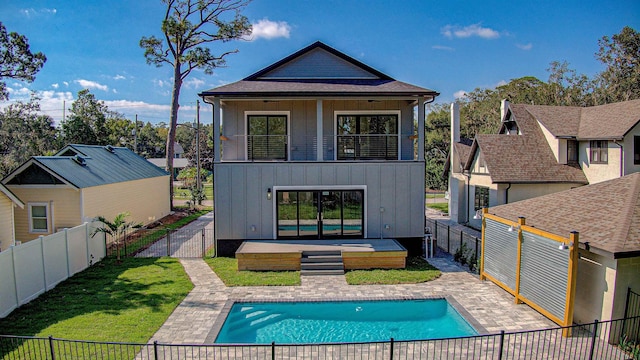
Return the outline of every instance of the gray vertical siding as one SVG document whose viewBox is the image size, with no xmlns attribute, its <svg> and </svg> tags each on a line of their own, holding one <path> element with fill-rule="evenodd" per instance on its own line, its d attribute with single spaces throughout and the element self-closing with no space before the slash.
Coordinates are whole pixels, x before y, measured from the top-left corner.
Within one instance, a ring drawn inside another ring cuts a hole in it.
<svg viewBox="0 0 640 360">
<path fill-rule="evenodd" d="M 369 238 L 380 238 L 381 225 L 389 224 L 392 228 L 383 230 L 384 237 L 423 237 L 424 228 L 424 162 L 370 162 L 364 163 L 326 162 L 292 163 L 283 162 L 265 163 L 223 163 L 215 164 L 214 171 L 216 234 L 219 239 L 272 239 L 276 237 L 273 230 L 275 218 L 274 211 L 275 195 L 272 200 L 267 200 L 266 193 L 268 188 L 292 186 L 313 186 L 321 189 L 325 186 L 366 186 L 366 197 L 365 201 L 367 234 Z M 381 218 L 380 206 L 386 208 Z M 252 224 L 256 227 L 256 232 L 251 231 Z"/>
</svg>

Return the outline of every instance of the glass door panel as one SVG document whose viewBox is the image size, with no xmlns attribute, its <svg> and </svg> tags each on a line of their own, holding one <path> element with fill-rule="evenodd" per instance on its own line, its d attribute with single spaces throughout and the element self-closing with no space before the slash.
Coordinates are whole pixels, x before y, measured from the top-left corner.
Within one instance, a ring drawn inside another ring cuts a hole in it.
<svg viewBox="0 0 640 360">
<path fill-rule="evenodd" d="M 321 220 L 322 224 L 322 237 L 336 237 L 342 235 L 342 210 L 341 191 L 323 191 L 322 194 Z"/>
<path fill-rule="evenodd" d="M 298 196 L 297 192 L 282 192 L 278 191 L 276 195 L 277 203 L 277 212 L 278 222 L 277 226 L 278 230 L 278 237 L 298 237 L 298 214 L 297 216 L 298 208 L 297 210 Z"/>
<path fill-rule="evenodd" d="M 319 226 L 318 222 L 319 222 L 318 196 L 317 192 L 309 191 L 298 192 L 298 219 L 299 237 L 306 237 L 317 238 L 319 234 L 318 230 Z"/>
<path fill-rule="evenodd" d="M 364 236 L 363 229 L 363 195 L 362 191 L 343 191 L 343 236 Z"/>
</svg>

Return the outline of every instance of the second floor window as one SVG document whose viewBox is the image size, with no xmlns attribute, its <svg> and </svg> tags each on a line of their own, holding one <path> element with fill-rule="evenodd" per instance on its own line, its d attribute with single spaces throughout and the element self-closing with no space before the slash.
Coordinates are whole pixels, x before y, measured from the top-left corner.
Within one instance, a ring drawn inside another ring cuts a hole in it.
<svg viewBox="0 0 640 360">
<path fill-rule="evenodd" d="M 287 160 L 287 115 L 248 115 L 248 136 L 247 140 L 248 152 L 248 160 Z"/>
<path fill-rule="evenodd" d="M 575 140 L 567 140 L 567 163 L 570 164 L 577 164 L 578 162 L 578 142 Z"/>
<path fill-rule="evenodd" d="M 590 142 L 590 150 L 591 160 L 590 158 L 591 163 L 601 163 L 606 164 L 608 161 L 608 141 L 604 140 L 595 140 Z"/>
<path fill-rule="evenodd" d="M 398 116 L 394 114 L 389 115 L 337 115 L 337 145 L 338 149 L 337 156 L 338 160 L 398 160 Z"/>
</svg>

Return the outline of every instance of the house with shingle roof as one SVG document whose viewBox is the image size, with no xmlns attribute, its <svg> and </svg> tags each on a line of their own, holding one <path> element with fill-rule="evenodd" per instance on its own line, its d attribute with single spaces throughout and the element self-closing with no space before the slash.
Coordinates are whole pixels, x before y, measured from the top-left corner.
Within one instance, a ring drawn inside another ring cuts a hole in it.
<svg viewBox="0 0 640 360">
<path fill-rule="evenodd" d="M 452 135 L 451 164 L 449 173 L 450 213 L 454 221 L 479 227 L 481 222 L 473 217 L 480 209 L 517 201 L 612 179 L 640 171 L 640 99 L 612 104 L 589 107 L 575 107 L 514 104 L 504 101 L 501 107 L 501 126 L 498 134 L 478 134 L 470 147 L 461 144 L 460 139 L 454 137 L 456 125 L 459 133 L 459 122 L 452 113 Z M 467 157 L 461 156 L 461 148 L 469 151 Z"/>
<path fill-rule="evenodd" d="M 53 156 L 34 156 L 4 178 L 1 183 L 23 202 L 24 209 L 15 209 L 15 239 L 24 242 L 84 223 L 97 216 L 103 216 L 108 219 L 114 218 L 117 214 L 126 211 L 132 215 L 127 220 L 147 224 L 168 215 L 170 210 L 169 193 L 170 180 L 168 173 L 154 165 L 125 147 L 82 145 L 73 144 L 65 147 Z"/>
<path fill-rule="evenodd" d="M 17 207 L 23 209 L 25 205 L 13 192 L 0 183 L 0 251 L 5 251 L 9 246 L 15 245 L 14 212 Z"/>
<path fill-rule="evenodd" d="M 526 225 L 553 235 L 564 236 L 572 232 L 579 234 L 577 274 L 575 300 L 573 312 L 574 321 L 578 323 L 589 323 L 595 319 L 604 320 L 624 318 L 627 292 L 629 288 L 640 292 L 640 218 L 640 173 L 636 172 L 622 177 L 568 190 L 489 208 L 488 213 L 513 223 L 526 222 Z M 554 281 L 546 278 L 545 282 Z"/>
<path fill-rule="evenodd" d="M 321 42 L 316 42 L 266 67 L 239 81 L 204 91 L 199 94 L 205 102 L 213 105 L 214 119 L 214 146 L 214 206 L 218 255 L 232 256 L 244 240 L 303 239 L 372 239 L 390 238 L 399 240 L 405 247 L 419 251 L 424 233 L 425 172 L 424 151 L 424 136 L 425 104 L 434 100 L 438 93 L 429 89 L 399 81 Z M 418 131 L 414 131 L 414 113 L 417 113 Z"/>
</svg>

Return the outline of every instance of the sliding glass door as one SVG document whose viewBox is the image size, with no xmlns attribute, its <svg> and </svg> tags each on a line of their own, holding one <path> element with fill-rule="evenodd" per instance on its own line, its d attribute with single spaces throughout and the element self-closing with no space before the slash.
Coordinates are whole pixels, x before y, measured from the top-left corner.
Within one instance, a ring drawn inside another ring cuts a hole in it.
<svg viewBox="0 0 640 360">
<path fill-rule="evenodd" d="M 278 238 L 298 238 L 319 239 L 330 238 L 363 237 L 364 205 L 363 190 L 312 190 L 310 191 L 277 191 L 276 197 L 277 203 Z"/>
</svg>

